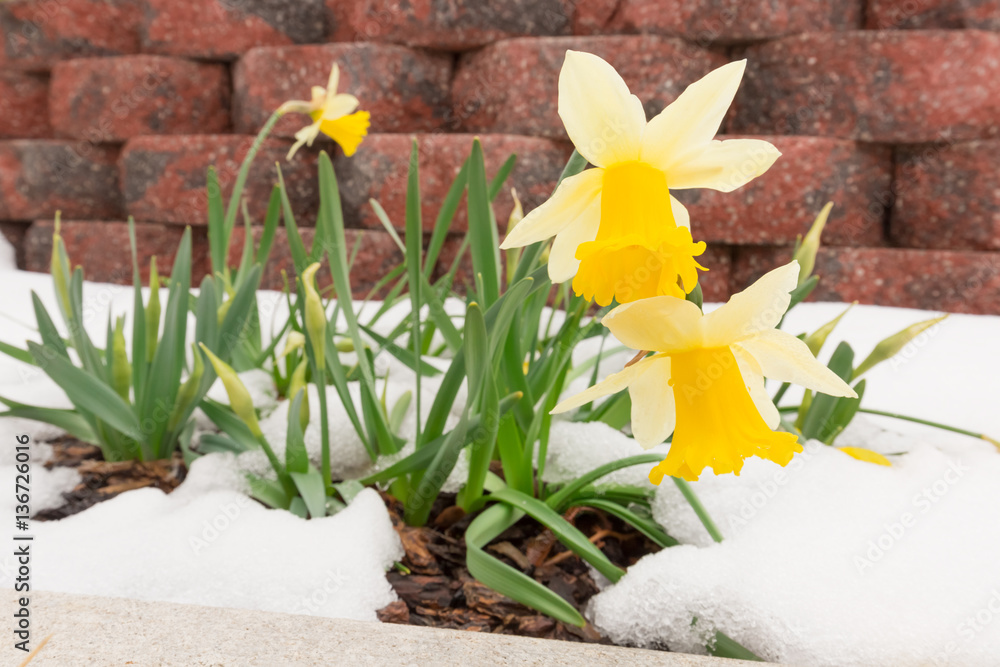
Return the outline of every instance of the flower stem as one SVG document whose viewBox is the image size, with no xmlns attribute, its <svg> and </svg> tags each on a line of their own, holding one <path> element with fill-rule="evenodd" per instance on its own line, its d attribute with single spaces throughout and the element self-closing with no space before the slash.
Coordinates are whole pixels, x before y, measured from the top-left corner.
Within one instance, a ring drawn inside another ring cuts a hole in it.
<svg viewBox="0 0 1000 667">
<path fill-rule="evenodd" d="M 316 384 L 319 401 L 320 413 L 321 447 L 321 471 L 327 493 L 332 489 L 332 478 L 329 433 L 327 398 L 325 375 L 325 368 L 317 370 Z"/>
<path fill-rule="evenodd" d="M 671 477 L 708 532 L 715 542 L 720 543 L 723 541 L 723 537 L 716 525 L 703 506 L 693 490 L 685 480 L 675 477 Z"/>
<path fill-rule="evenodd" d="M 984 434 L 923 419 L 889 412 L 870 409 L 860 408 L 858 412 L 877 415 L 913 422 L 969 436 L 987 441 L 999 449 L 1000 449 L 1000 442 Z"/>
<path fill-rule="evenodd" d="M 234 186 L 226 214 L 224 228 L 225 235 L 228 239 L 234 227 L 240 200 L 248 177 L 250 167 L 252 163 L 264 142 L 278 121 L 284 115 L 279 109 L 273 113 L 258 133 L 243 161 Z"/>
</svg>

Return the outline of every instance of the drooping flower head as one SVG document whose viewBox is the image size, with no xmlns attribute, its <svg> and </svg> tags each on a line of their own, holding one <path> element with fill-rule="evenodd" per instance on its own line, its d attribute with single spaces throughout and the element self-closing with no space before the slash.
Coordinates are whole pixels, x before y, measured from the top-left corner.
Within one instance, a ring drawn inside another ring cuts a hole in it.
<svg viewBox="0 0 1000 667">
<path fill-rule="evenodd" d="M 312 99 L 308 101 L 295 100 L 284 103 L 279 109 L 280 114 L 292 112 L 307 114 L 315 121 L 295 134 L 296 141 L 286 157 L 290 159 L 303 144 L 311 146 L 320 133 L 326 134 L 341 146 L 346 156 L 352 156 L 367 133 L 370 122 L 370 113 L 366 111 L 356 111 L 359 101 L 354 95 L 337 93 L 339 82 L 339 67 L 335 62 L 331 69 L 327 87 L 316 86 L 312 87 Z"/>
<path fill-rule="evenodd" d="M 772 431 L 780 422 L 779 413 L 765 389 L 764 377 L 793 383 L 834 396 L 857 396 L 841 378 L 817 361 L 803 341 L 775 328 L 790 303 L 790 293 L 796 286 L 799 267 L 795 261 L 771 272 L 706 316 L 693 303 L 670 296 L 655 297 L 618 306 L 604 317 L 603 323 L 625 346 L 654 353 L 556 406 L 552 413 L 564 412 L 628 387 L 630 393 L 633 437 L 648 449 L 673 436 L 668 456 L 650 472 L 650 480 L 658 485 L 665 474 L 695 481 L 707 466 L 717 474 L 741 472 L 744 459 L 753 455 L 786 465 L 802 448 L 794 434 Z"/>
<path fill-rule="evenodd" d="M 648 124 L 641 103 L 610 64 L 592 54 L 568 50 L 559 78 L 558 112 L 577 151 L 595 167 L 564 180 L 548 202 L 532 211 L 503 241 L 502 249 L 524 246 L 555 236 L 548 265 L 553 283 L 573 279 L 574 292 L 605 306 L 614 298 L 623 303 L 660 295 L 683 296 L 696 286 L 698 263 L 694 258 L 704 253 L 705 244 L 692 241 L 687 210 L 671 195 L 671 190 L 703 187 L 729 192 L 765 172 L 780 154 L 769 142 L 758 140 L 713 140 L 741 81 L 745 60 L 722 66 L 688 88 Z"/>
</svg>

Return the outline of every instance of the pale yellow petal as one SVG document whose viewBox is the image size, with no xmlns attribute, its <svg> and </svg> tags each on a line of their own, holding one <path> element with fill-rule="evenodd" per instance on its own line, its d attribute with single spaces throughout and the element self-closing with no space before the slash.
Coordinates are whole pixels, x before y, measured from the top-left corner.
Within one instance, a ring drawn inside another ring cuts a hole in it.
<svg viewBox="0 0 1000 667">
<path fill-rule="evenodd" d="M 765 386 L 765 380 L 760 367 L 756 360 L 745 351 L 737 346 L 732 346 L 732 350 L 742 377 L 752 400 L 762 418 L 769 428 L 774 429 L 780 424 L 780 414 Z"/>
<path fill-rule="evenodd" d="M 604 169 L 587 169 L 581 173 L 563 180 L 550 199 L 526 215 L 506 237 L 500 247 L 504 249 L 525 246 L 554 236 L 578 219 L 600 192 L 603 179 Z"/>
<path fill-rule="evenodd" d="M 296 142 L 292 145 L 285 159 L 290 160 L 294 155 L 302 146 L 307 144 L 311 146 L 315 139 L 319 134 L 321 122 L 317 121 L 311 125 L 304 127 L 295 133 Z"/>
<path fill-rule="evenodd" d="M 736 139 L 724 141 L 712 141 L 701 150 L 692 153 L 684 160 L 676 162 L 666 172 L 671 189 L 708 188 L 724 192 L 733 191 L 767 171 L 781 154 L 773 145 L 766 141 L 754 139 Z"/>
<path fill-rule="evenodd" d="M 705 316 L 704 321 L 705 343 L 706 347 L 717 347 L 731 344 L 765 330 L 773 329 L 780 321 L 790 303 L 790 292 L 796 288 L 799 267 L 797 262 L 793 262 L 773 270 L 763 276 L 746 289 L 732 296 L 728 302 Z"/>
<path fill-rule="evenodd" d="M 628 385 L 631 401 L 631 427 L 634 438 L 643 448 L 648 449 L 662 443 L 674 430 L 676 419 L 673 389 L 670 383 L 670 358 L 666 356 L 651 357 L 643 366 L 643 371 Z"/>
<path fill-rule="evenodd" d="M 641 159 L 668 172 L 678 162 L 686 159 L 690 153 L 703 147 L 716 135 L 737 91 L 747 62 L 742 60 L 722 66 L 691 85 L 672 103 L 650 121 L 645 130 L 642 140 Z"/>
<path fill-rule="evenodd" d="M 620 305 L 605 315 L 602 322 L 620 342 L 633 349 L 672 353 L 681 352 L 702 346 L 702 313 L 695 304 L 672 296 L 656 296 Z"/>
<path fill-rule="evenodd" d="M 359 99 L 353 95 L 345 94 L 339 94 L 331 96 L 327 99 L 323 107 L 322 120 L 335 120 L 339 118 L 350 114 L 356 110 L 359 105 Z"/>
<path fill-rule="evenodd" d="M 336 62 L 332 65 L 328 81 L 327 90 L 330 95 L 334 95 L 338 89 L 339 85 L 339 67 Z"/>
<path fill-rule="evenodd" d="M 643 360 L 609 376 L 586 390 L 557 404 L 549 414 L 559 414 L 579 407 L 602 397 L 616 393 L 628 387 L 646 368 L 655 359 L 649 358 Z"/>
<path fill-rule="evenodd" d="M 868 449 L 847 446 L 837 447 L 837 449 L 857 460 L 883 466 L 887 466 L 891 467 L 891 462 L 883 455 Z"/>
<path fill-rule="evenodd" d="M 769 329 L 741 341 L 737 345 L 752 356 L 760 366 L 764 376 L 779 381 L 792 383 L 833 396 L 856 397 L 856 393 L 837 375 L 817 360 L 803 341 L 784 331 L 773 329 Z"/>
<path fill-rule="evenodd" d="M 682 203 L 672 196 L 670 198 L 672 211 L 676 224 L 680 227 L 690 227 L 690 215 L 687 209 Z"/>
<path fill-rule="evenodd" d="M 600 212 L 601 198 L 599 194 L 576 220 L 556 235 L 551 248 L 548 261 L 548 272 L 550 280 L 554 283 L 560 283 L 570 279 L 576 274 L 581 261 L 575 257 L 576 251 L 580 244 L 594 241 L 597 235 L 600 223 Z"/>
<path fill-rule="evenodd" d="M 596 55 L 568 50 L 560 74 L 558 88 L 558 112 L 569 136 L 581 155 L 597 167 L 605 167 L 616 163 L 638 159 L 642 134 L 646 123 L 645 114 L 641 103 L 629 90 L 625 82 L 612 66 Z"/>
</svg>

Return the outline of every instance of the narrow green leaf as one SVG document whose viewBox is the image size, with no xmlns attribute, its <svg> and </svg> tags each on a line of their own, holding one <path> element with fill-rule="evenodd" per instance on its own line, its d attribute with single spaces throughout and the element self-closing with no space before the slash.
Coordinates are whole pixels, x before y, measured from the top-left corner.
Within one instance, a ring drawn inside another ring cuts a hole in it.
<svg viewBox="0 0 1000 667">
<path fill-rule="evenodd" d="M 635 528 L 656 544 L 662 548 L 677 546 L 679 542 L 667 534 L 655 521 L 641 517 L 630 509 L 624 506 L 605 498 L 585 497 L 571 501 L 570 506 L 589 507 L 609 513 Z"/>
<path fill-rule="evenodd" d="M 200 406 L 203 411 L 216 426 L 247 450 L 259 449 L 261 445 L 243 421 L 233 413 L 230 408 L 209 399 L 203 399 Z"/>
<path fill-rule="evenodd" d="M 4 342 L 0 341 L 0 352 L 9 356 L 17 360 L 28 364 L 35 365 L 36 363 L 29 351 L 19 348 Z"/>
<path fill-rule="evenodd" d="M 760 662 L 764 662 L 764 660 L 744 647 L 740 644 L 720 631 L 717 631 L 715 635 L 715 641 L 707 647 L 710 654 L 717 657 Z"/>
<path fill-rule="evenodd" d="M 285 185 L 280 165 L 277 168 L 284 223 L 286 230 L 286 236 L 296 273 L 301 274 L 308 264 L 308 256 L 297 226 Z"/>
<path fill-rule="evenodd" d="M 618 470 L 637 465 L 659 463 L 663 457 L 659 454 L 640 454 L 604 464 L 582 475 L 562 488 L 546 500 L 546 504 L 554 510 L 561 513 L 566 511 L 575 496 L 588 486 L 601 478 Z"/>
<path fill-rule="evenodd" d="M 467 184 L 468 172 L 468 159 L 466 159 L 447 192 L 439 210 L 428 246 L 423 272 L 425 278 L 429 280 L 432 274 L 441 250 L 451 228 L 452 222 L 457 211 Z"/>
<path fill-rule="evenodd" d="M 277 509 L 289 509 L 291 500 L 280 483 L 276 481 L 257 477 L 253 475 L 247 475 L 250 486 L 250 495 L 267 506 Z"/>
<path fill-rule="evenodd" d="M 419 371 L 419 375 L 424 376 L 434 376 L 439 375 L 441 371 L 427 362 L 417 357 L 413 351 L 401 347 L 368 327 L 364 325 L 359 325 L 363 331 L 375 341 L 380 346 L 391 354 L 398 360 L 409 368 L 415 371 Z"/>
<path fill-rule="evenodd" d="M 326 499 L 325 488 L 322 474 L 314 467 L 310 466 L 307 472 L 289 472 L 309 512 L 310 518 L 323 518 L 326 514 Z"/>
<path fill-rule="evenodd" d="M 220 274 L 226 271 L 226 259 L 228 252 L 229 238 L 225 231 L 225 216 L 220 188 L 215 167 L 210 165 L 207 176 L 208 218 L 208 234 L 213 274 Z"/>
<path fill-rule="evenodd" d="M 291 474 L 299 473 L 304 474 L 309 470 L 309 460 L 300 419 L 299 417 L 303 398 L 305 394 L 305 389 L 300 389 L 293 398 L 288 409 L 288 420 L 286 442 L 286 470 Z"/>
<path fill-rule="evenodd" d="M 482 280 L 482 297 L 485 307 L 489 307 L 499 298 L 500 266 L 496 227 L 492 214 L 488 197 L 483 154 L 481 145 L 477 137 L 474 141 L 469 163 L 468 222 L 468 233 L 474 273 L 477 278 Z"/>
<path fill-rule="evenodd" d="M 255 263 L 265 267 L 269 259 L 272 246 L 282 209 L 281 193 L 279 185 L 275 185 L 272 190 L 267 211 L 265 217 L 262 234 L 257 249 L 255 259 Z"/>
<path fill-rule="evenodd" d="M 69 358 L 64 342 L 55 325 L 37 294 L 32 290 L 31 295 L 33 307 L 39 332 L 44 346 L 63 357 Z"/>
<path fill-rule="evenodd" d="M 805 439 L 823 439 L 824 435 L 829 433 L 833 428 L 831 419 L 839 398 L 820 393 L 816 393 L 813 397 L 802 423 L 801 433 Z M 850 381 L 853 370 L 854 353 L 850 345 L 842 341 L 835 350 L 827 367 L 847 382 Z"/>
<path fill-rule="evenodd" d="M 82 441 L 93 444 L 98 444 L 98 438 L 86 420 L 74 410 L 58 409 L 32 406 L 19 403 L 10 399 L 0 397 L 0 401 L 10 409 L 0 414 L 0 417 L 5 416 L 23 418 L 50 424 L 67 432 Z"/>
</svg>

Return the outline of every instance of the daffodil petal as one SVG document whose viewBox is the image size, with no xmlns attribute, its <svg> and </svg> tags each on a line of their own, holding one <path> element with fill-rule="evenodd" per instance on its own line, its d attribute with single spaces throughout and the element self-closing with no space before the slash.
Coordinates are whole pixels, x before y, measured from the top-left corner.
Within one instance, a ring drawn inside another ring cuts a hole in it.
<svg viewBox="0 0 1000 667">
<path fill-rule="evenodd" d="M 672 212 L 677 226 L 689 228 L 690 226 L 690 215 L 687 209 L 682 203 L 672 196 L 670 198 Z"/>
<path fill-rule="evenodd" d="M 706 145 L 704 149 L 690 155 L 687 159 L 677 162 L 666 171 L 668 180 L 672 189 L 708 188 L 724 192 L 731 192 L 767 171 L 781 154 L 773 145 L 766 141 L 755 139 L 735 139 L 724 141 L 713 141 Z"/>
<path fill-rule="evenodd" d="M 640 376 L 656 358 L 652 357 L 640 361 L 618 372 L 611 375 L 589 388 L 561 402 L 554 407 L 550 414 L 559 414 L 579 407 L 602 397 L 616 393 L 628 387 L 634 380 Z"/>
<path fill-rule="evenodd" d="M 338 90 L 339 84 L 339 66 L 335 61 L 332 65 L 328 81 L 327 90 L 332 96 Z"/>
<path fill-rule="evenodd" d="M 788 333 L 780 330 L 770 329 L 740 341 L 737 345 L 755 359 L 766 377 L 779 381 L 792 383 L 833 396 L 857 397 L 856 393 L 837 375 L 817 360 L 803 341 Z"/>
<path fill-rule="evenodd" d="M 560 74 L 558 88 L 558 112 L 569 136 L 581 155 L 594 165 L 600 167 L 638 159 L 641 139 L 646 122 L 645 113 L 639 99 L 630 93 L 626 83 L 610 64 L 594 54 L 568 50 Z"/>
<path fill-rule="evenodd" d="M 550 280 L 554 283 L 559 283 L 569 280 L 576 274 L 581 261 L 575 257 L 578 246 L 583 243 L 594 241 L 597 235 L 600 223 L 600 195 L 597 195 L 578 218 L 555 236 L 549 256 L 548 263 L 548 272 Z"/>
<path fill-rule="evenodd" d="M 345 94 L 337 94 L 327 99 L 324 105 L 321 118 L 326 121 L 335 120 L 339 118 L 350 114 L 356 110 L 359 105 L 359 99 L 353 95 Z"/>
<path fill-rule="evenodd" d="M 587 169 L 581 173 L 563 180 L 551 197 L 545 203 L 528 213 L 506 237 L 500 247 L 504 249 L 525 246 L 554 236 L 578 219 L 600 193 L 604 169 Z"/>
<path fill-rule="evenodd" d="M 688 301 L 671 296 L 659 296 L 642 299 L 621 305 L 604 316 L 602 322 L 621 343 L 636 350 L 651 350 L 659 352 L 675 353 L 701 346 L 702 313 L 696 305 Z"/>
<path fill-rule="evenodd" d="M 731 104 L 741 81 L 746 64 L 745 59 L 722 66 L 691 85 L 672 103 L 648 123 L 642 138 L 641 159 L 669 173 L 672 167 L 712 140 L 716 134 Z M 676 187 L 671 181 L 670 188 Z"/>
<path fill-rule="evenodd" d="M 779 323 L 790 303 L 790 292 L 795 289 L 799 272 L 799 265 L 794 259 L 791 263 L 773 270 L 763 276 L 743 291 L 733 295 L 728 302 L 705 316 L 703 324 L 705 337 L 705 345 L 709 347 L 725 346 L 751 336 L 759 332 L 772 329 Z"/>
<path fill-rule="evenodd" d="M 744 350 L 734 345 L 732 349 L 739 369 L 749 394 L 762 418 L 769 428 L 774 429 L 780 424 L 780 413 L 766 390 L 764 377 L 760 366 L 755 359 Z"/>
<path fill-rule="evenodd" d="M 837 449 L 857 460 L 874 464 L 891 467 L 891 462 L 883 455 L 868 449 L 848 446 L 837 447 Z"/>
<path fill-rule="evenodd" d="M 648 449 L 664 442 L 675 428 L 676 418 L 673 389 L 670 383 L 670 358 L 666 356 L 655 356 L 643 365 L 643 370 L 629 385 L 631 404 L 631 427 L 634 438 L 643 448 Z"/>
</svg>

